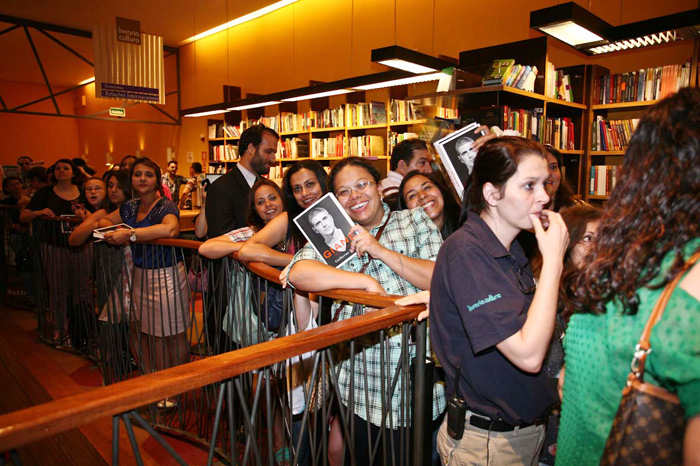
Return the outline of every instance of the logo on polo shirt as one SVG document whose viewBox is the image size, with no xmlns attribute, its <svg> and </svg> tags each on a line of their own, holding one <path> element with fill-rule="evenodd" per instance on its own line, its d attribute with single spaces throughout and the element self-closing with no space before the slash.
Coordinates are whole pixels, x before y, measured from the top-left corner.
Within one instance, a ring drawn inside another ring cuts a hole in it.
<svg viewBox="0 0 700 466">
<path fill-rule="evenodd" d="M 493 295 L 489 294 L 489 296 L 485 298 L 478 301 L 471 305 L 467 305 L 469 313 L 476 309 L 487 303 L 495 301 L 501 298 L 500 294 Z"/>
</svg>

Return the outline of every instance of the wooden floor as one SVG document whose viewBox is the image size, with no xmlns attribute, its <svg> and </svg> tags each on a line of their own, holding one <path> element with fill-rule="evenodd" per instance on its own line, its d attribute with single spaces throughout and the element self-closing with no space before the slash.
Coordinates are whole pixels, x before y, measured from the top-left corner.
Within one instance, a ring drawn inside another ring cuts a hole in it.
<svg viewBox="0 0 700 466">
<path fill-rule="evenodd" d="M 90 371 L 97 371 L 96 367 L 82 357 L 52 348 L 40 342 L 36 331 L 37 323 L 34 313 L 0 304 L 0 412 L 5 413 L 93 389 L 99 382 L 99 377 L 93 377 Z M 23 465 L 94 465 L 111 464 L 112 446 L 112 436 L 111 417 L 71 431 L 21 447 L 17 450 Z M 176 464 L 172 458 L 164 456 L 162 450 L 144 430 L 134 429 L 144 464 L 149 465 Z M 119 465 L 136 464 L 125 432 L 122 427 L 120 435 Z M 198 464 L 198 460 L 189 464 Z"/>
</svg>

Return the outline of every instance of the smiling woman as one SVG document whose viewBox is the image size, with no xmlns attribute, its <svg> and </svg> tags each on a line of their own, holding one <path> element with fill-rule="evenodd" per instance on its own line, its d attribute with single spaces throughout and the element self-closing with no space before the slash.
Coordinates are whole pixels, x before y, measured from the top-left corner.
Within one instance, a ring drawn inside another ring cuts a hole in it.
<svg viewBox="0 0 700 466">
<path fill-rule="evenodd" d="M 247 222 L 248 226 L 231 231 L 218 237 L 207 240 L 199 248 L 199 253 L 205 257 L 212 259 L 217 259 L 239 251 L 245 242 L 273 219 L 284 212 L 284 207 L 280 188 L 273 182 L 264 178 L 257 181 L 251 189 L 249 196 Z"/>
<path fill-rule="evenodd" d="M 399 188 L 398 206 L 399 210 L 422 207 L 440 230 L 444 240 L 458 228 L 459 224 L 460 208 L 451 192 L 435 174 L 425 175 L 417 171 L 413 171 L 405 176 Z"/>
<path fill-rule="evenodd" d="M 435 224 L 422 209 L 390 212 L 388 206 L 382 203 L 378 189 L 379 173 L 369 162 L 357 157 L 348 157 L 335 165 L 330 174 L 331 187 L 341 205 L 356 224 L 350 231 L 350 250 L 356 253 L 350 260 L 337 268 L 326 265 L 311 245 L 307 245 L 296 254 L 290 266 L 289 283 L 312 292 L 336 288 L 361 289 L 374 292 L 404 295 L 429 288 L 435 257 L 443 241 Z M 374 439 L 381 428 L 387 437 L 395 441 L 395 451 L 399 451 L 400 437 L 395 430 L 408 427 L 401 413 L 401 398 L 406 389 L 402 384 L 404 377 L 398 363 L 402 345 L 401 335 L 395 335 L 388 346 L 375 345 L 366 348 L 361 356 L 355 357 L 353 366 L 349 361 L 342 362 L 339 380 L 341 402 L 346 406 L 350 406 L 355 415 L 351 419 L 356 463 L 371 464 L 370 458 L 361 456 L 367 454 L 367 420 Z M 393 412 L 388 416 L 382 414 L 382 397 L 375 391 L 365 392 L 361 383 L 354 384 L 350 381 L 369 379 L 368 384 L 379 388 L 384 373 L 399 374 L 396 390 L 391 393 L 390 408 Z M 433 416 L 438 416 L 445 406 L 442 388 L 435 385 L 433 396 Z M 341 320 L 352 317 L 352 307 L 337 303 L 333 311 Z M 362 367 L 368 367 L 368 376 L 363 372 Z M 383 368 L 384 360 L 389 367 Z"/>
</svg>

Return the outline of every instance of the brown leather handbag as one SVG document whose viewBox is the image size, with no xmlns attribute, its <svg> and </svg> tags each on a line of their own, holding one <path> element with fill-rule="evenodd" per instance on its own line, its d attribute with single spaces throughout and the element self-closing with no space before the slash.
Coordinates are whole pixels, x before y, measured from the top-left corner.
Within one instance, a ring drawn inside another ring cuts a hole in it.
<svg viewBox="0 0 700 466">
<path fill-rule="evenodd" d="M 674 279 L 665 288 L 651 313 L 635 351 L 627 383 L 606 444 L 600 464 L 603 465 L 682 464 L 683 441 L 685 430 L 684 412 L 677 396 L 663 388 L 644 382 L 643 377 L 646 358 L 651 351 L 650 336 L 653 327 L 660 319 L 675 288 L 680 281 L 685 271 L 700 259 L 700 252 L 692 256 Z"/>
</svg>

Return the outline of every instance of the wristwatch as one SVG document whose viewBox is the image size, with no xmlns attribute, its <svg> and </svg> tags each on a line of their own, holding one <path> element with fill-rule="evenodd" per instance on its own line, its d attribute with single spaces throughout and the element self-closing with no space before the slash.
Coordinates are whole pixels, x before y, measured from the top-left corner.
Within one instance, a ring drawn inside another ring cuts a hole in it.
<svg viewBox="0 0 700 466">
<path fill-rule="evenodd" d="M 130 231 L 130 235 L 129 240 L 132 242 L 136 242 L 137 240 L 136 234 L 136 230 L 135 228 L 131 228 Z"/>
</svg>

